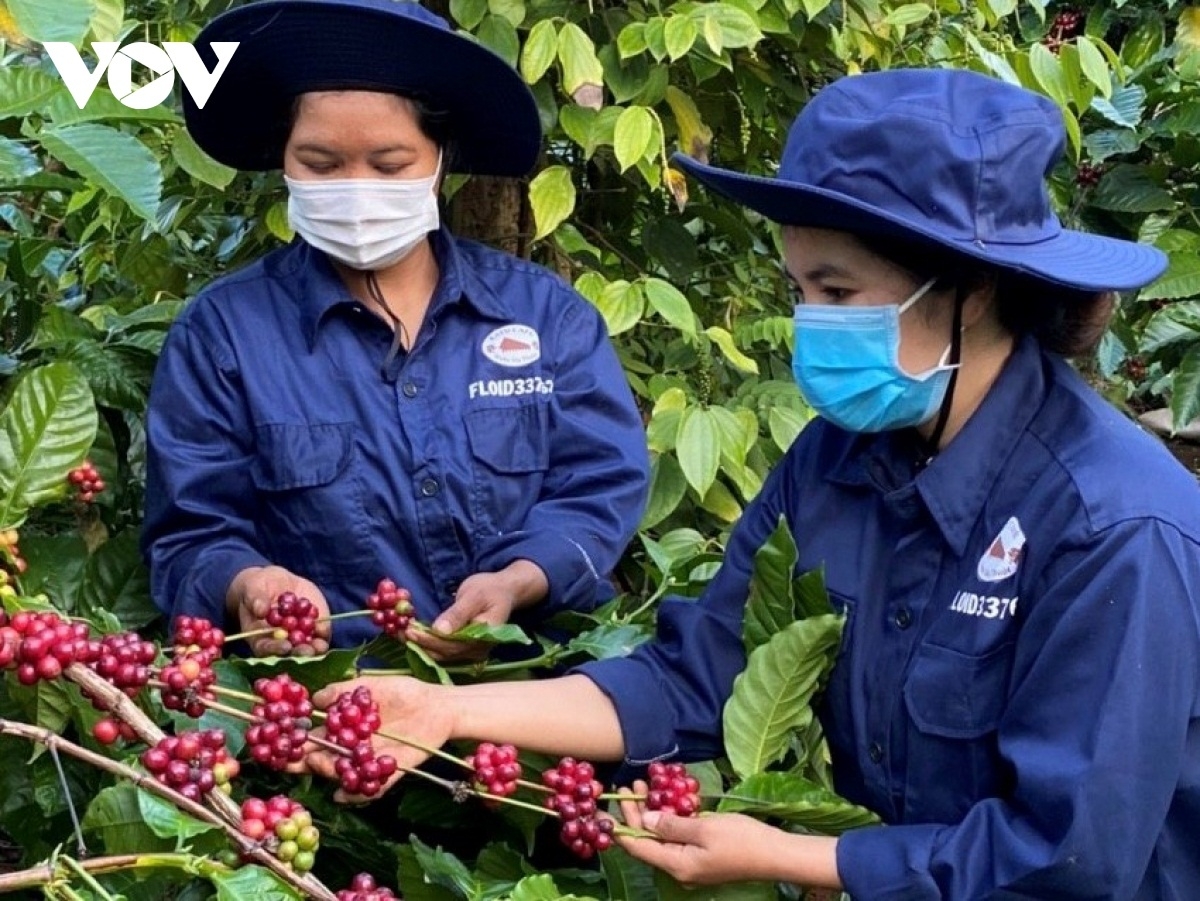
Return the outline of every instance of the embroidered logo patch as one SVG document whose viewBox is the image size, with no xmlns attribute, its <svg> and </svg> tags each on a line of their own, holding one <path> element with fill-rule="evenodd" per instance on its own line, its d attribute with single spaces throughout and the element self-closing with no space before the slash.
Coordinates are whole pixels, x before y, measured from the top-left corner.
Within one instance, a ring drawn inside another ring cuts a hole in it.
<svg viewBox="0 0 1200 901">
<path fill-rule="evenodd" d="M 1017 570 L 1026 540 L 1017 517 L 1010 517 L 979 561 L 977 567 L 977 575 L 980 580 L 986 582 L 999 582 L 1012 576 Z"/>
<path fill-rule="evenodd" d="M 528 326 L 519 324 L 510 324 L 494 330 L 485 337 L 481 346 L 483 353 L 489 360 L 506 367 L 516 367 L 525 366 L 540 359 L 540 341 L 537 332 Z"/>
</svg>

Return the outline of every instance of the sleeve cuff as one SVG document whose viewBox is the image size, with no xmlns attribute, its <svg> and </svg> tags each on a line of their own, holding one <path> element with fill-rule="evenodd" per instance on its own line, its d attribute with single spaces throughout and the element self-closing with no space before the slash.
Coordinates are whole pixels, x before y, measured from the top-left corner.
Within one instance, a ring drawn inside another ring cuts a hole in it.
<svg viewBox="0 0 1200 901">
<path fill-rule="evenodd" d="M 655 761 L 674 757 L 680 750 L 675 736 L 676 728 L 668 700 L 660 691 L 654 669 L 634 656 L 586 663 L 571 671 L 590 678 L 609 699 L 615 708 L 621 729 L 625 751 L 625 765 L 640 769 Z"/>
<path fill-rule="evenodd" d="M 478 562 L 481 570 L 499 570 L 519 559 L 525 559 L 537 565 L 546 576 L 549 586 L 547 597 L 537 608 L 549 614 L 564 609 L 590 607 L 601 578 L 585 548 L 560 532 L 540 530 L 536 532 L 521 532 L 502 537 L 496 546 L 482 554 Z"/>
<path fill-rule="evenodd" d="M 251 548 L 208 548 L 195 562 L 190 577 L 185 581 L 173 603 L 171 616 L 185 615 L 202 617 L 218 625 L 226 626 L 226 596 L 230 585 L 236 575 L 246 568 L 271 565 L 270 561 Z"/>
<path fill-rule="evenodd" d="M 935 901 L 943 896 L 928 871 L 936 835 L 946 827 L 940 825 L 873 826 L 849 831 L 839 837 L 836 852 L 838 874 L 846 892 L 854 899 L 879 901 Z"/>
</svg>

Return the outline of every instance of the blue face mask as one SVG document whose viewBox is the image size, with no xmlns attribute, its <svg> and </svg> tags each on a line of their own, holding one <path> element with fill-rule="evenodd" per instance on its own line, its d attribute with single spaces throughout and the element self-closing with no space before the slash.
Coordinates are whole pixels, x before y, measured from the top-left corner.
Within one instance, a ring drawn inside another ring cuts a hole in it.
<svg viewBox="0 0 1200 901">
<path fill-rule="evenodd" d="M 938 365 L 918 375 L 907 374 L 899 365 L 900 315 L 923 297 L 937 280 L 933 277 L 901 304 L 859 307 L 799 304 L 794 312 L 794 342 L 793 374 L 807 402 L 823 417 L 846 430 L 857 433 L 870 433 L 915 426 L 935 416 L 944 398 L 954 366 L 944 365 L 950 348 Z"/>
</svg>

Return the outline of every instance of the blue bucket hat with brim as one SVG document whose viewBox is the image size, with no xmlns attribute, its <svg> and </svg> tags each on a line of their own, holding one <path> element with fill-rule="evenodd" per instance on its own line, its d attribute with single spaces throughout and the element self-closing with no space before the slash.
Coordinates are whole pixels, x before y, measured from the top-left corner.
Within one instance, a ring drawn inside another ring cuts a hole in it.
<svg viewBox="0 0 1200 901">
<path fill-rule="evenodd" d="M 1066 138 L 1062 116 L 1055 103 L 1034 92 L 971 71 L 912 69 L 847 76 L 819 91 L 804 107 L 790 129 L 776 178 L 762 177 L 720 169 L 679 153 L 672 158 L 678 165 L 713 190 L 775 222 L 935 243 L 994 265 L 1081 290 L 1128 290 L 1150 283 L 1167 268 L 1163 252 L 1143 244 L 1065 229 L 1053 211 L 1045 179 L 1062 155 Z"/>
<path fill-rule="evenodd" d="M 541 126 L 534 97 L 519 75 L 502 58 L 470 38 L 454 33 L 446 21 L 416 3 L 391 0 L 262 0 L 229 11 L 213 19 L 193 42 L 211 71 L 217 61 L 209 42 L 234 41 L 241 42 L 202 110 L 185 91 L 183 101 L 186 125 L 198 145 L 220 162 L 242 170 L 280 169 L 291 107 L 297 96 L 309 91 L 356 89 L 415 94 L 446 113 L 457 150 L 450 166 L 454 171 L 518 177 L 532 169 L 541 146 Z"/>
</svg>

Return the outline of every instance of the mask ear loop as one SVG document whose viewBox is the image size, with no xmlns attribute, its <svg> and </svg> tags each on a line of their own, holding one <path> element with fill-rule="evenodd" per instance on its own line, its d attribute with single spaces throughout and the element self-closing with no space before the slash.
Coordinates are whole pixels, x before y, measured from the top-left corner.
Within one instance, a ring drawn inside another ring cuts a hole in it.
<svg viewBox="0 0 1200 901">
<path fill-rule="evenodd" d="M 387 380 L 389 368 L 397 356 L 403 344 L 411 347 L 411 341 L 403 323 L 387 303 L 378 284 L 374 271 L 367 271 L 366 276 L 366 283 L 368 291 L 372 298 L 390 319 L 393 326 L 393 336 L 389 350 L 380 368 L 381 377 Z"/>
<path fill-rule="evenodd" d="M 965 286 L 959 285 L 956 291 L 952 338 L 951 342 L 949 363 L 952 367 L 946 391 L 939 409 L 938 417 L 933 431 L 925 446 L 926 454 L 922 467 L 927 466 L 938 453 L 940 441 L 946 426 L 952 405 L 958 373 L 960 369 L 961 357 L 962 320 L 967 291 Z"/>
</svg>

